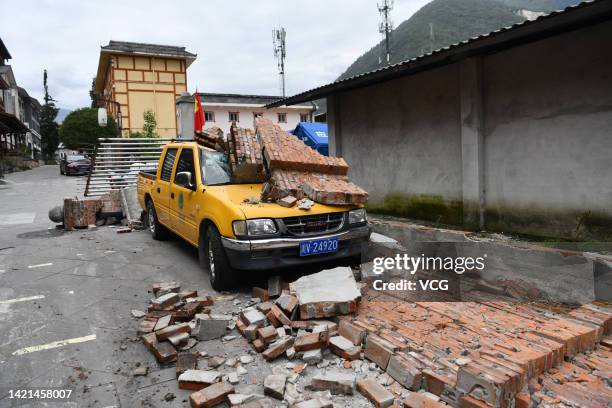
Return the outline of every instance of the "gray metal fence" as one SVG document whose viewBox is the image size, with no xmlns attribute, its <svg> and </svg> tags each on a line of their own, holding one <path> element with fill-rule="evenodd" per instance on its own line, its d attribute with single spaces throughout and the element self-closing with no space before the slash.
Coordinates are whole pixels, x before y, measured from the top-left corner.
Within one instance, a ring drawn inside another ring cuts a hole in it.
<svg viewBox="0 0 612 408">
<path fill-rule="evenodd" d="M 85 196 L 99 196 L 113 189 L 119 189 L 136 185 L 139 172 L 143 170 L 152 170 L 156 168 L 164 145 L 174 140 L 167 138 L 105 138 L 100 140 L 92 156 L 92 167 L 87 179 L 81 179 L 81 188 Z"/>
</svg>

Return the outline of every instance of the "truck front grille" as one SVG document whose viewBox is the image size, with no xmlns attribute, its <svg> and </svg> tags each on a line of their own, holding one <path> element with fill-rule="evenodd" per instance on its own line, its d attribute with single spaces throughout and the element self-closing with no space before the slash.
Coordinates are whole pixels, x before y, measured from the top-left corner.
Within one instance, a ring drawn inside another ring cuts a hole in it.
<svg viewBox="0 0 612 408">
<path fill-rule="evenodd" d="M 284 225 L 286 233 L 293 236 L 305 236 L 326 233 L 331 233 L 339 230 L 342 228 L 344 221 L 344 213 L 338 212 L 340 213 L 334 213 L 315 215 L 283 218 L 282 221 Z"/>
</svg>

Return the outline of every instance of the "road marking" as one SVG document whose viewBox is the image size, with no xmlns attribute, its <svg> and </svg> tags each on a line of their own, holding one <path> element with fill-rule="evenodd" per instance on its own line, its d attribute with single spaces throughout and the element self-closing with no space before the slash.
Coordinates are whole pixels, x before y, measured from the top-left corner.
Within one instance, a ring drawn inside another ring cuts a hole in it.
<svg viewBox="0 0 612 408">
<path fill-rule="evenodd" d="M 52 342 L 47 344 L 27 347 L 14 351 L 11 355 L 21 355 L 41 351 L 57 348 L 72 344 L 76 344 L 94 340 L 96 340 L 96 335 L 92 334 L 87 336 L 69 339 Z"/>
<path fill-rule="evenodd" d="M 43 295 L 35 295 L 37 296 L 32 296 L 28 297 L 18 298 L 0 301 L 0 304 L 10 304 L 27 301 L 40 299 L 44 299 L 46 297 Z"/>
<path fill-rule="evenodd" d="M 45 264 L 29 265 L 28 264 L 28 268 L 31 269 L 42 267 L 50 266 L 54 264 L 52 263 L 43 263 Z"/>
<path fill-rule="evenodd" d="M 5 225 L 3 226 L 12 225 L 25 224 L 29 224 L 33 223 L 36 215 L 36 213 L 15 213 L 11 214 L 0 214 L 0 225 Z"/>
</svg>

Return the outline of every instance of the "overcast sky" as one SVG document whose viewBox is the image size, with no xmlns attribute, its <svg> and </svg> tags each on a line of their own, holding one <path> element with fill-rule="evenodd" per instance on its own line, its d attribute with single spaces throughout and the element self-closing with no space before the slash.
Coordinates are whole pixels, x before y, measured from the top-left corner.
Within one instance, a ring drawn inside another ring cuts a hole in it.
<svg viewBox="0 0 612 408">
<path fill-rule="evenodd" d="M 380 41 L 376 0 L 226 0 L 162 1 L 120 0 L 89 1 L 54 0 L 18 1 L 2 0 L 2 22 L 0 36 L 14 59 L 10 60 L 18 84 L 42 102 L 42 75 L 44 67 L 48 70 L 50 91 L 60 107 L 70 109 L 89 105 L 89 88 L 97 67 L 100 47 L 112 39 L 183 46 L 199 56 L 188 70 L 189 91 L 219 92 L 278 95 L 280 91 L 276 65 L 272 49 L 272 29 L 282 24 L 287 29 L 287 94 L 290 95 L 334 81 L 355 59 Z M 396 0 L 392 16 L 397 26 L 430 0 Z"/>
</svg>

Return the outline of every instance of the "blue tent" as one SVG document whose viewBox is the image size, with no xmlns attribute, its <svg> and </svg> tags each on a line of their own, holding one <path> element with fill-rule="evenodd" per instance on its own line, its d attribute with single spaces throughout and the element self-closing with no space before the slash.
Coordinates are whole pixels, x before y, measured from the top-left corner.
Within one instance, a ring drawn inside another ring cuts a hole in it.
<svg viewBox="0 0 612 408">
<path fill-rule="evenodd" d="M 300 122 L 297 126 L 291 133 L 295 135 L 306 144 L 316 150 L 323 155 L 328 156 L 328 128 L 326 123 L 320 123 Z"/>
</svg>

